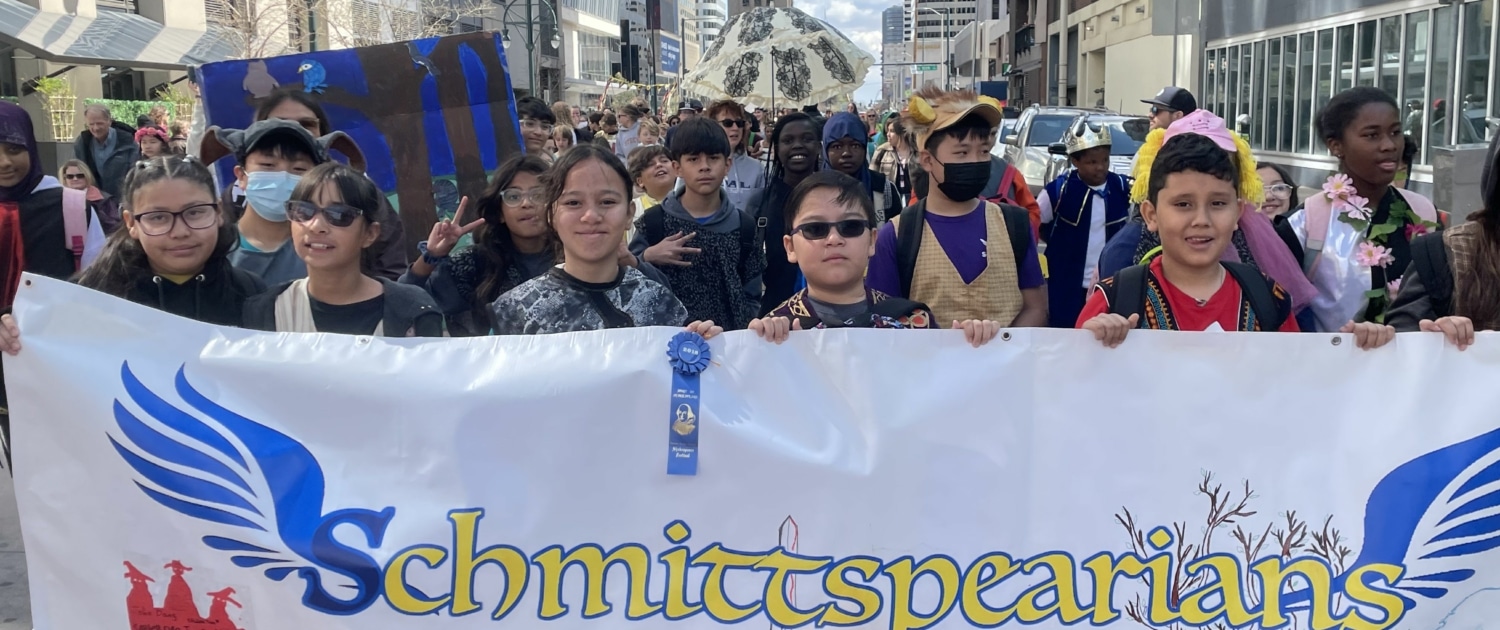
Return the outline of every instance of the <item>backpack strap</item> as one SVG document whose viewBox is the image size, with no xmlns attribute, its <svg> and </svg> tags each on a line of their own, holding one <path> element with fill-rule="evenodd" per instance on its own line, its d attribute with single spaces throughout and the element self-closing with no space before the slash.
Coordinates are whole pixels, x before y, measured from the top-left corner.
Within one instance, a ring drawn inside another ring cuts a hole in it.
<svg viewBox="0 0 1500 630">
<path fill-rule="evenodd" d="M 87 230 L 87 192 L 68 188 L 63 188 L 63 213 L 66 244 L 73 253 L 75 265 L 75 271 L 81 270 Z"/>
<path fill-rule="evenodd" d="M 1412 264 L 1427 291 L 1431 309 L 1436 317 L 1443 317 L 1452 315 L 1453 278 L 1442 233 L 1433 233 L 1420 236 L 1411 242 Z"/>
<path fill-rule="evenodd" d="M 740 211 L 739 240 L 740 247 L 738 265 L 739 276 L 744 280 L 750 258 L 755 252 L 764 255 L 764 241 L 765 231 L 768 221 L 765 217 L 752 217 L 748 212 Z"/>
<path fill-rule="evenodd" d="M 925 226 L 925 198 L 905 208 L 900 214 L 896 228 L 897 244 L 896 256 L 902 296 L 910 296 L 919 249 Z"/>
<path fill-rule="evenodd" d="M 1435 223 L 1446 224 L 1441 213 L 1437 211 L 1432 201 L 1423 195 L 1404 189 L 1397 189 L 1402 197 L 1415 214 L 1424 220 Z"/>
<path fill-rule="evenodd" d="M 1110 312 L 1128 319 L 1131 315 L 1141 316 L 1140 325 L 1144 326 L 1146 321 L 1144 316 L 1146 297 L 1146 274 L 1150 272 L 1148 265 L 1134 265 L 1123 269 L 1109 281 L 1100 283 L 1097 288 L 1103 292 Z"/>
<path fill-rule="evenodd" d="M 1027 210 L 1018 206 L 1007 204 L 997 204 L 1005 220 L 1006 226 L 1016 263 L 1017 274 L 1025 266 L 1027 253 L 1031 250 L 1031 243 L 1032 233 L 1030 229 L 1030 216 Z"/>
<path fill-rule="evenodd" d="M 1274 294 L 1272 281 L 1251 266 L 1237 262 L 1221 262 L 1239 286 L 1258 322 L 1262 331 L 1273 332 L 1279 330 L 1290 315 L 1290 300 L 1283 295 L 1280 299 Z"/>
<path fill-rule="evenodd" d="M 1016 198 L 1014 191 L 1016 176 L 1017 171 L 1002 159 L 1001 163 L 1004 169 L 1004 173 L 997 191 L 998 196 L 1006 202 L 1013 205 Z"/>
<path fill-rule="evenodd" d="M 1325 193 L 1321 192 L 1305 200 L 1303 211 L 1305 215 L 1306 238 L 1304 244 L 1304 257 L 1302 262 L 1305 275 L 1311 278 L 1321 258 L 1322 251 L 1329 231 L 1333 213 L 1332 205 Z"/>
</svg>

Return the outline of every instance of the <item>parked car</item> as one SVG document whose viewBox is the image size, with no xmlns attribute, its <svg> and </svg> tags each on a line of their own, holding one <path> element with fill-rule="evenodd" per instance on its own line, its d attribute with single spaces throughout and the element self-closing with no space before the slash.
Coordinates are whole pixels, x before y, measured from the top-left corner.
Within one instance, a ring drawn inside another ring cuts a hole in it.
<svg viewBox="0 0 1500 630">
<path fill-rule="evenodd" d="M 991 151 L 1017 168 L 1034 194 L 1069 168 L 1067 157 L 1050 154 L 1051 145 L 1062 142 L 1064 134 L 1080 116 L 1085 116 L 1091 124 L 1108 126 L 1112 137 L 1111 170 L 1123 174 L 1129 174 L 1136 153 L 1149 132 L 1149 119 L 1143 116 L 1124 115 L 1107 110 L 1070 107 L 1043 107 L 1034 105 L 1023 112 L 1012 132 L 1001 131 L 1001 139 Z"/>
</svg>

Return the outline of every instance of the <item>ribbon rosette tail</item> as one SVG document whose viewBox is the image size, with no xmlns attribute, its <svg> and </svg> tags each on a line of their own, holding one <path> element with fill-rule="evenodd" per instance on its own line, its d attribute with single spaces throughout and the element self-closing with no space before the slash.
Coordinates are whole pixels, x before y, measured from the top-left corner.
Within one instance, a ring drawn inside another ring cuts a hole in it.
<svg viewBox="0 0 1500 630">
<path fill-rule="evenodd" d="M 667 355 L 672 369 L 678 373 L 696 375 L 707 369 L 711 362 L 711 350 L 707 340 L 696 332 L 684 331 L 674 335 L 668 344 Z"/>
</svg>

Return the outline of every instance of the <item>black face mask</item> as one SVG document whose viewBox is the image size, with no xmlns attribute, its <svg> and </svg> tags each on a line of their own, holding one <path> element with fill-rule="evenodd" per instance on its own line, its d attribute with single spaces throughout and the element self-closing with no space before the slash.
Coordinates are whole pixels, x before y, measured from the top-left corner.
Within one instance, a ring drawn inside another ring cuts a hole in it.
<svg viewBox="0 0 1500 630">
<path fill-rule="evenodd" d="M 982 162 L 946 164 L 939 162 L 943 167 L 944 181 L 937 184 L 938 189 L 949 199 L 955 201 L 966 201 L 978 198 L 989 178 L 990 162 L 987 160 Z"/>
</svg>

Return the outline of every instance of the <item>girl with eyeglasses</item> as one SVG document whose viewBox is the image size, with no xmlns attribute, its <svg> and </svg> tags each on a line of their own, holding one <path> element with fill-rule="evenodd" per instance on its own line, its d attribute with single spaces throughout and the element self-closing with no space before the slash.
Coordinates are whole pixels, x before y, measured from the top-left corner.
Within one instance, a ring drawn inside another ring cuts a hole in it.
<svg viewBox="0 0 1500 630">
<path fill-rule="evenodd" d="M 629 174 L 614 154 L 593 144 L 581 144 L 565 152 L 540 180 L 544 202 L 542 207 L 552 238 L 556 239 L 563 254 L 562 264 L 502 295 L 491 307 L 496 334 L 546 334 L 643 326 L 682 326 L 688 318 L 687 310 L 664 284 L 651 280 L 630 264 L 635 258 L 619 254 L 631 213 Z M 689 323 L 688 329 L 709 338 L 723 331 L 711 321 Z"/>
<path fill-rule="evenodd" d="M 280 332 L 331 333 L 396 337 L 443 337 L 443 317 L 430 296 L 419 287 L 373 278 L 361 272 L 361 254 L 379 237 L 380 225 L 376 220 L 381 193 L 372 181 L 355 169 L 337 162 L 326 162 L 306 173 L 298 182 L 285 206 L 291 227 L 291 244 L 307 268 L 307 276 L 281 285 L 248 301 L 244 312 L 247 328 Z"/>
<path fill-rule="evenodd" d="M 1285 215 L 1294 208 L 1300 207 L 1296 185 L 1287 169 L 1277 164 L 1269 162 L 1258 162 L 1257 173 L 1262 181 L 1265 192 L 1265 199 L 1259 209 L 1262 214 L 1271 218 L 1278 224 L 1285 221 Z"/>
<path fill-rule="evenodd" d="M 506 292 L 544 273 L 559 262 L 556 248 L 549 237 L 541 197 L 540 178 L 549 168 L 540 157 L 527 155 L 514 158 L 502 165 L 477 203 L 477 219 L 466 223 L 467 199 L 463 200 L 453 220 L 435 223 L 427 241 L 418 245 L 422 253 L 399 282 L 423 287 L 431 294 L 448 320 L 450 333 L 455 336 L 475 336 L 488 334 L 491 327 L 489 305 Z M 457 244 L 464 235 L 473 233 L 473 246 L 454 253 Z"/>
</svg>

